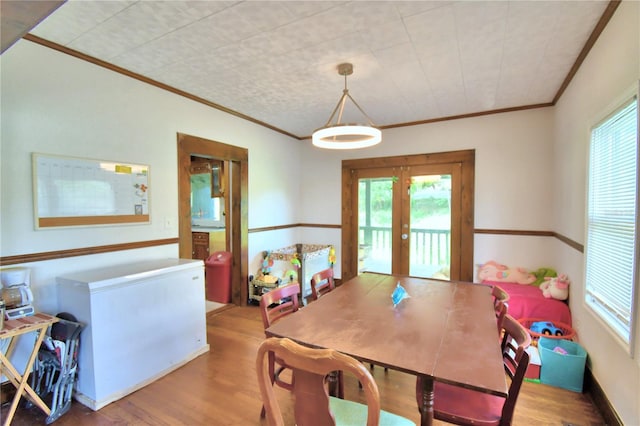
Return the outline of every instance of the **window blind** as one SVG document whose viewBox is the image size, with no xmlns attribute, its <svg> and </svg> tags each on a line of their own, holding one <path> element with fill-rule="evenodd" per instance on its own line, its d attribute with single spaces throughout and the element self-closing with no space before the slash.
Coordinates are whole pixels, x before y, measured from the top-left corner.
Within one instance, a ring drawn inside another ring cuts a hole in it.
<svg viewBox="0 0 640 426">
<path fill-rule="evenodd" d="M 589 165 L 587 237 L 585 279 L 587 302 L 626 342 L 630 344 L 634 303 L 634 281 L 636 272 L 637 240 L 636 218 L 637 214 L 638 156 L 637 131 L 638 125 L 637 99 L 634 97 L 614 114 L 592 129 L 591 146 Z"/>
</svg>

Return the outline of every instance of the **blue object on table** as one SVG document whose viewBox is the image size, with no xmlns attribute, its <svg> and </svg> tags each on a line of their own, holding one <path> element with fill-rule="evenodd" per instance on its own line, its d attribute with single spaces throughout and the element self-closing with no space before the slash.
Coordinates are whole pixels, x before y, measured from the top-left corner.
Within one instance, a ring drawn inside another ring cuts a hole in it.
<svg viewBox="0 0 640 426">
<path fill-rule="evenodd" d="M 396 288 L 392 294 L 391 296 L 393 303 L 394 307 L 395 307 L 404 299 L 408 297 L 410 297 L 402 285 L 398 281 Z"/>
</svg>

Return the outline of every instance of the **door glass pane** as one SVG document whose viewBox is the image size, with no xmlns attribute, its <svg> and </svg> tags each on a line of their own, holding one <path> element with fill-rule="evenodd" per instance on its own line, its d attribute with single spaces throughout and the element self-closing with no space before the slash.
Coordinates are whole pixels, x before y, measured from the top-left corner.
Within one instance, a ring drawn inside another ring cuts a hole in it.
<svg viewBox="0 0 640 426">
<path fill-rule="evenodd" d="M 410 261 L 409 272 L 411 276 L 446 279 L 450 278 L 451 228 L 451 175 L 424 175 L 424 176 L 411 176 L 410 197 L 410 250 L 409 257 Z"/>
<path fill-rule="evenodd" d="M 359 235 L 358 240 L 359 247 L 358 260 L 358 273 L 366 271 L 391 274 L 392 248 L 392 213 L 393 177 L 385 177 L 383 178 L 375 178 L 359 179 L 358 212 Z"/>
</svg>

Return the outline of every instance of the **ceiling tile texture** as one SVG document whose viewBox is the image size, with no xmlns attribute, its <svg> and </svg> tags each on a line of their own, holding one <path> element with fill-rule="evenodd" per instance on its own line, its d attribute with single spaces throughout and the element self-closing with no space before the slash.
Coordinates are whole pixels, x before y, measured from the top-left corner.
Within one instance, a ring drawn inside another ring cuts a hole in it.
<svg viewBox="0 0 640 426">
<path fill-rule="evenodd" d="M 552 102 L 607 6 L 609 1 L 200 1 L 85 1 L 69 0 L 30 32 L 34 35 L 172 87 L 247 116 L 298 137 L 305 137 L 326 123 L 343 91 L 346 79 L 337 72 L 338 63 L 352 62 L 355 72 L 347 78 L 348 91 L 377 126 L 389 126 Z M 342 122 L 366 122 L 354 106 L 348 104 Z"/>
</svg>

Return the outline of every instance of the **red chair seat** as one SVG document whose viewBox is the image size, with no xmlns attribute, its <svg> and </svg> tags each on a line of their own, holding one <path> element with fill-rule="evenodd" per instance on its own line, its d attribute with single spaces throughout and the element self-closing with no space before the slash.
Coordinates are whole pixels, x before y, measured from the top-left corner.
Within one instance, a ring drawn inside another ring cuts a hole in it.
<svg viewBox="0 0 640 426">
<path fill-rule="evenodd" d="M 434 406 L 435 418 L 452 423 L 460 423 L 489 426 L 490 425 L 499 425 L 501 420 L 503 407 L 505 403 L 505 398 L 471 390 L 443 383 L 436 382 L 434 386 L 434 393 L 436 396 L 434 400 Z"/>
<path fill-rule="evenodd" d="M 529 361 L 529 357 L 526 348 L 531 344 L 531 337 L 526 329 L 510 315 L 505 314 L 503 324 L 503 334 L 501 346 L 505 376 L 511 380 L 506 398 L 468 389 L 460 385 L 456 386 L 438 382 L 434 383 L 434 418 L 459 425 L 476 426 L 499 426 L 511 425 L 516 402 Z M 416 398 L 420 408 L 422 393 L 422 380 L 419 376 L 416 381 Z"/>
</svg>

